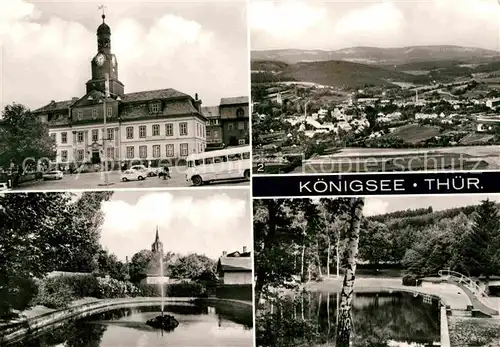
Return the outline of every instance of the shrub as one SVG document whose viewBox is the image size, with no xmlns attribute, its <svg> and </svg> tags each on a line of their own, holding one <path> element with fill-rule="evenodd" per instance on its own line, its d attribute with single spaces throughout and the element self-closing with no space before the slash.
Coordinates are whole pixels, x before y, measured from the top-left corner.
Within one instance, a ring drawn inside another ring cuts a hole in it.
<svg viewBox="0 0 500 347">
<path fill-rule="evenodd" d="M 164 292 L 166 297 L 206 297 L 207 295 L 206 287 L 203 284 L 190 282 L 182 282 L 180 283 L 166 284 Z M 140 287 L 143 296 L 157 297 L 161 296 L 160 289 L 160 285 L 148 284 L 141 284 Z"/>
<path fill-rule="evenodd" d="M 236 300 L 252 301 L 252 284 L 244 284 L 242 285 L 218 285 L 216 291 L 216 297 L 220 298 Z"/>
<path fill-rule="evenodd" d="M 63 276 L 57 277 L 58 280 L 65 283 L 72 288 L 73 294 L 75 298 L 94 297 L 98 297 L 99 293 L 99 283 L 96 277 L 92 275 L 74 275 L 70 276 Z"/>
<path fill-rule="evenodd" d="M 38 294 L 35 300 L 35 304 L 43 305 L 49 308 L 66 308 L 73 299 L 73 292 L 71 286 L 66 282 L 60 279 L 62 277 L 55 277 L 53 278 L 48 278 L 41 281 L 39 287 Z"/>
<path fill-rule="evenodd" d="M 120 298 L 130 296 L 136 296 L 140 294 L 140 290 L 133 284 L 131 282 L 121 281 L 108 277 L 103 278 L 99 277 L 97 280 L 99 288 L 97 298 Z"/>
<path fill-rule="evenodd" d="M 407 286 L 416 286 L 420 285 L 421 282 L 417 276 L 412 274 L 407 274 L 403 276 L 402 281 L 402 285 Z"/>
</svg>

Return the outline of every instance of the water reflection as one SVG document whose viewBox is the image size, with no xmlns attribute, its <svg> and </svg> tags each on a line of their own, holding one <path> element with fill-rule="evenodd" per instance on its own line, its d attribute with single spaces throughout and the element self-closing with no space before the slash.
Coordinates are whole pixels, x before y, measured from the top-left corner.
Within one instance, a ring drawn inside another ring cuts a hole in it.
<svg viewBox="0 0 500 347">
<path fill-rule="evenodd" d="M 165 312 L 175 316 L 180 325 L 172 332 L 161 332 L 152 328 L 145 324 L 147 320 L 158 315 L 161 307 L 149 307 L 127 308 L 110 311 L 65 324 L 34 336 L 28 336 L 22 341 L 12 345 L 12 347 L 109 347 L 174 346 L 183 347 L 201 345 L 206 346 L 249 347 L 253 345 L 252 323 L 251 312 L 250 319 L 236 308 L 226 305 L 214 307 L 200 303 L 196 305 L 170 305 L 165 307 Z"/>
<path fill-rule="evenodd" d="M 440 336 L 439 302 L 435 300 L 425 303 L 422 297 L 404 293 L 365 293 L 355 295 L 353 302 L 353 346 L 393 347 L 398 346 L 439 346 Z M 267 311 L 263 319 L 259 319 L 257 334 L 258 346 L 278 346 L 285 345 L 290 346 L 302 344 L 305 337 L 310 341 L 312 336 L 315 343 L 320 344 L 334 343 L 337 323 L 337 313 L 340 297 L 338 293 L 308 292 L 294 298 L 283 299 L 267 307 Z M 290 325 L 288 332 L 273 333 L 277 326 L 285 326 Z M 294 338 L 284 341 L 283 336 L 295 334 L 298 330 L 302 330 Z M 301 321 L 307 322 L 305 327 Z"/>
</svg>

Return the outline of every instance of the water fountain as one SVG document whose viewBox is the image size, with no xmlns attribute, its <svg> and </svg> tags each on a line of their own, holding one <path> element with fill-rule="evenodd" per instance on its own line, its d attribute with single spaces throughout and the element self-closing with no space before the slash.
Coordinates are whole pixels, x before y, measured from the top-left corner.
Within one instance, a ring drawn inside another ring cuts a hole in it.
<svg viewBox="0 0 500 347">
<path fill-rule="evenodd" d="M 163 258 L 164 257 L 162 244 L 159 239 L 158 230 L 157 227 L 156 233 L 156 237 L 155 241 L 152 246 L 153 260 L 157 257 L 159 258 L 159 272 L 160 280 L 158 283 L 160 287 L 161 303 L 161 314 L 147 321 L 146 324 L 156 329 L 160 329 L 167 332 L 172 331 L 179 325 L 179 323 L 174 316 L 170 315 L 164 313 L 165 281 L 164 273 Z"/>
</svg>

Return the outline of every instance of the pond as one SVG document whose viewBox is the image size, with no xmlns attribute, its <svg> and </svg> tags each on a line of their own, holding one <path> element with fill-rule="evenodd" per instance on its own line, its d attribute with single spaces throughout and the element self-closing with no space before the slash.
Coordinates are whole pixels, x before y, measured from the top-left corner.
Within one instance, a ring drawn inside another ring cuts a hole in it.
<svg viewBox="0 0 500 347">
<path fill-rule="evenodd" d="M 118 309 L 95 315 L 44 331 L 35 336 L 27 336 L 24 340 L 11 345 L 17 347 L 128 347 L 164 346 L 189 347 L 195 346 L 248 347 L 253 346 L 252 318 L 251 313 L 243 313 L 238 309 L 226 304 L 211 306 L 201 303 L 195 305 L 185 304 L 167 305 L 164 313 L 172 315 L 180 322 L 178 326 L 173 332 L 164 332 L 151 328 L 145 324 L 146 321 L 159 315 L 160 307 L 143 307 Z"/>
<path fill-rule="evenodd" d="M 353 299 L 353 332 L 352 347 L 359 347 L 374 346 L 381 347 L 414 347 L 439 346 L 440 336 L 440 312 L 438 300 L 406 293 L 356 293 Z M 266 314 L 262 314 L 257 321 L 257 346 L 303 346 L 306 338 L 311 346 L 328 345 L 333 345 L 335 340 L 335 330 L 338 306 L 340 298 L 339 293 L 307 292 L 293 299 L 282 300 L 281 304 L 269 305 L 266 309 Z M 296 337 L 283 339 L 283 335 L 292 335 L 296 333 Z M 285 327 L 288 331 L 279 330 L 276 326 Z M 307 322 L 305 328 L 301 321 Z M 289 317 L 286 321 L 282 317 Z"/>
</svg>

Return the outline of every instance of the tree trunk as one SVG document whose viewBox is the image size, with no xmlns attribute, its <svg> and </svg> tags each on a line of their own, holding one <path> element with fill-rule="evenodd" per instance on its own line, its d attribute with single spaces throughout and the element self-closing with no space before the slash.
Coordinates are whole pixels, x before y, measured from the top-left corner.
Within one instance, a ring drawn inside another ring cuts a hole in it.
<svg viewBox="0 0 500 347">
<path fill-rule="evenodd" d="M 353 322 L 352 321 L 351 309 L 354 286 L 355 278 L 356 265 L 358 253 L 359 237 L 359 232 L 364 204 L 364 198 L 355 198 L 352 202 L 350 213 L 350 222 L 348 234 L 347 257 L 347 267 L 345 272 L 341 294 L 341 300 L 339 312 L 339 322 L 337 328 L 336 347 L 349 347 Z"/>
<path fill-rule="evenodd" d="M 305 249 L 305 246 L 302 246 L 301 259 L 301 281 L 304 281 L 305 277 L 304 268 Z"/>
<path fill-rule="evenodd" d="M 327 256 L 327 278 L 331 277 L 330 276 L 330 265 L 331 261 L 330 257 L 331 247 L 330 237 L 328 237 L 328 241 Z"/>
<path fill-rule="evenodd" d="M 316 254 L 318 270 L 318 274 L 321 280 L 322 276 L 323 278 L 321 266 L 321 261 L 319 251 L 319 244 L 317 241 L 316 246 Z"/>
<path fill-rule="evenodd" d="M 336 275 L 337 279 L 338 279 L 340 275 L 339 272 L 340 265 L 339 248 L 339 243 L 340 241 L 338 237 L 336 247 Z"/>
</svg>

